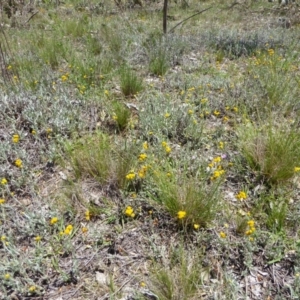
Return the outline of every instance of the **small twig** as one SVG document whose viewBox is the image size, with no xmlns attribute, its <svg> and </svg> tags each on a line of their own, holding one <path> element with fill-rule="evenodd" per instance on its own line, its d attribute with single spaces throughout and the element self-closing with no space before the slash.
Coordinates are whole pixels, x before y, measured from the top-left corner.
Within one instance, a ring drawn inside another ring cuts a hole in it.
<svg viewBox="0 0 300 300">
<path fill-rule="evenodd" d="M 195 14 L 185 19 L 177 24 L 172 28 L 170 29 L 168 33 L 169 33 L 173 32 L 175 28 L 176 28 L 183 23 L 188 20 L 208 10 L 212 8 L 213 7 L 208 7 L 210 8 L 207 8 L 199 12 L 198 12 Z"/>
<path fill-rule="evenodd" d="M 39 11 L 38 11 L 34 13 L 33 13 L 27 21 L 26 20 L 24 24 L 27 24 L 35 15 L 39 13 Z"/>
</svg>

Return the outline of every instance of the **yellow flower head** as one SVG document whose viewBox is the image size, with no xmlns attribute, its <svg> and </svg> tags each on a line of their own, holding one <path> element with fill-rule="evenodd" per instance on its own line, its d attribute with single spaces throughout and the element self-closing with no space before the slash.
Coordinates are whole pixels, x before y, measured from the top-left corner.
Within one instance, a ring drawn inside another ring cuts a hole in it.
<svg viewBox="0 0 300 300">
<path fill-rule="evenodd" d="M 0 205 L 4 204 L 5 203 L 5 199 L 1 198 L 0 199 Z"/>
<path fill-rule="evenodd" d="M 147 154 L 143 153 L 142 152 L 139 156 L 139 161 L 141 161 L 141 162 L 145 160 L 147 158 Z"/>
<path fill-rule="evenodd" d="M 135 216 L 134 210 L 131 206 L 127 206 L 125 210 L 124 214 L 128 217 L 134 218 Z"/>
<path fill-rule="evenodd" d="M 2 178 L 1 180 L 1 184 L 4 185 L 6 185 L 8 182 L 6 178 Z"/>
<path fill-rule="evenodd" d="M 255 225 L 255 221 L 253 220 L 249 220 L 247 223 L 250 228 L 252 227 L 252 229 Z"/>
<path fill-rule="evenodd" d="M 146 150 L 148 149 L 148 144 L 146 140 L 143 144 L 143 149 Z"/>
<path fill-rule="evenodd" d="M 170 113 L 165 113 L 164 117 L 167 118 L 171 117 L 170 116 Z"/>
<path fill-rule="evenodd" d="M 65 228 L 64 233 L 64 234 L 69 235 L 72 233 L 73 227 L 72 225 L 69 225 Z"/>
<path fill-rule="evenodd" d="M 88 209 L 85 213 L 85 219 L 88 221 L 90 221 L 91 215 L 89 210 Z"/>
<path fill-rule="evenodd" d="M 14 134 L 12 138 L 12 142 L 14 143 L 18 143 L 19 142 L 20 136 L 18 134 Z"/>
<path fill-rule="evenodd" d="M 34 293 L 36 291 L 36 287 L 34 286 L 30 286 L 28 290 L 30 293 Z"/>
<path fill-rule="evenodd" d="M 37 236 L 33 239 L 37 242 L 40 242 L 42 238 L 40 237 L 42 236 Z"/>
<path fill-rule="evenodd" d="M 177 216 L 178 219 L 182 219 L 186 217 L 186 211 L 178 211 Z"/>
<path fill-rule="evenodd" d="M 50 225 L 53 225 L 58 222 L 58 218 L 57 217 L 53 217 L 50 221 Z"/>
<path fill-rule="evenodd" d="M 198 230 L 200 227 L 200 225 L 198 224 L 194 224 L 193 226 L 195 230 Z"/>
<path fill-rule="evenodd" d="M 84 233 L 88 232 L 88 228 L 87 227 L 83 227 L 81 230 L 83 234 Z"/>
<path fill-rule="evenodd" d="M 62 82 L 64 82 L 68 80 L 68 75 L 66 74 L 67 75 L 62 75 L 61 78 Z"/>
<path fill-rule="evenodd" d="M 225 232 L 221 231 L 220 234 L 221 239 L 222 238 L 226 238 L 226 236 L 227 236 Z"/>
<path fill-rule="evenodd" d="M 243 191 L 240 191 L 236 196 L 237 199 L 243 201 L 241 200 L 245 200 L 247 198 L 247 194 Z"/>
<path fill-rule="evenodd" d="M 9 280 L 11 276 L 9 275 L 11 274 L 6 273 L 4 276 L 5 281 L 6 280 Z"/>
<path fill-rule="evenodd" d="M 216 110 L 212 113 L 216 116 L 219 116 L 220 114 L 220 112 Z"/>
<path fill-rule="evenodd" d="M 141 178 L 145 178 L 146 174 L 147 168 L 143 167 L 138 171 L 138 176 Z"/>
<path fill-rule="evenodd" d="M 213 162 L 218 163 L 216 162 L 221 162 L 222 159 L 219 155 L 217 158 L 216 156 L 213 160 Z"/>
<path fill-rule="evenodd" d="M 300 172 L 300 167 L 295 167 L 294 170 L 295 174 L 297 172 Z"/>
<path fill-rule="evenodd" d="M 22 160 L 18 158 L 19 159 L 16 159 L 14 163 L 16 167 L 21 168 L 22 168 Z"/>
<path fill-rule="evenodd" d="M 165 150 L 168 155 L 171 151 L 171 148 L 168 146 L 167 147 L 166 145 Z"/>
<path fill-rule="evenodd" d="M 134 172 L 132 171 L 131 171 L 126 175 L 126 179 L 129 180 L 133 180 L 136 176 Z"/>
</svg>

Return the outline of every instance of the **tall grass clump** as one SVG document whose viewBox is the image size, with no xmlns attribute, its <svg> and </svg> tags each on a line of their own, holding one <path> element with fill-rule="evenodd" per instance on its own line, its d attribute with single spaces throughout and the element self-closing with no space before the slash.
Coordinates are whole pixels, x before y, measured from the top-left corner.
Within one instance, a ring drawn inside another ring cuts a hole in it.
<svg viewBox="0 0 300 300">
<path fill-rule="evenodd" d="M 239 129 L 239 146 L 242 153 L 252 170 L 258 173 L 263 179 L 271 184 L 277 184 L 286 182 L 294 176 L 296 168 L 299 167 L 300 157 L 300 133 L 296 128 L 292 128 L 280 126 L 276 126 L 271 123 L 265 126 L 254 125 L 249 123 Z"/>
<path fill-rule="evenodd" d="M 120 85 L 122 93 L 126 96 L 131 96 L 136 94 L 143 90 L 143 83 L 142 78 L 137 75 L 132 69 L 126 66 L 125 66 L 120 69 Z"/>
<path fill-rule="evenodd" d="M 126 175 L 134 168 L 136 161 L 136 154 L 134 145 L 124 143 L 124 145 L 118 145 L 109 139 L 108 135 L 101 132 L 96 133 L 96 134 L 84 136 L 77 141 L 66 145 L 66 155 L 74 172 L 77 179 L 89 177 L 93 178 L 103 185 L 112 184 L 121 189 L 126 187 Z"/>
<path fill-rule="evenodd" d="M 130 109 L 128 108 L 122 103 L 118 101 L 114 101 L 112 104 L 113 116 L 113 118 L 116 123 L 118 130 L 121 131 L 125 130 L 127 128 L 131 115 Z"/>
<path fill-rule="evenodd" d="M 157 268 L 154 271 L 151 280 L 151 290 L 153 290 L 160 300 L 195 300 L 201 299 L 202 276 L 205 272 L 202 267 L 201 263 L 201 259 L 199 256 L 195 257 L 191 252 L 184 250 L 183 247 L 176 251 L 172 249 L 171 255 L 173 255 L 174 264 L 171 262 L 170 266 L 161 269 Z"/>
<path fill-rule="evenodd" d="M 213 182 L 209 185 L 206 182 L 204 178 L 190 177 L 184 174 L 176 176 L 177 171 L 170 171 L 168 172 L 160 170 L 154 172 L 154 179 L 158 189 L 158 195 L 157 199 L 168 211 L 172 216 L 176 218 L 185 226 L 195 228 L 203 227 L 213 220 L 218 209 L 219 202 L 218 193 L 219 181 Z"/>
</svg>

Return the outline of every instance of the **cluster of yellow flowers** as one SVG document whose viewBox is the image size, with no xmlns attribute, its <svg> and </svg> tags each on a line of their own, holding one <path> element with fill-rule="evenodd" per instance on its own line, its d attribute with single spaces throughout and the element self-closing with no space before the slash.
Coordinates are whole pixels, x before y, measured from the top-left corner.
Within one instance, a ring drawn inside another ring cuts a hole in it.
<svg viewBox="0 0 300 300">
<path fill-rule="evenodd" d="M 91 214 L 89 210 L 88 209 L 85 213 L 85 219 L 88 221 L 90 221 L 91 217 Z"/>
<path fill-rule="evenodd" d="M 246 230 L 245 234 L 247 235 L 251 235 L 256 231 L 255 224 L 254 220 L 249 220 L 247 223 L 247 224 L 249 228 L 250 229 Z"/>
<path fill-rule="evenodd" d="M 14 163 L 16 167 L 21 168 L 23 167 L 22 162 L 22 160 L 18 158 L 19 159 L 16 159 Z"/>
<path fill-rule="evenodd" d="M 58 222 L 58 218 L 57 217 L 53 217 L 52 219 L 51 217 L 50 224 L 51 225 L 53 225 L 57 223 Z"/>
<path fill-rule="evenodd" d="M 5 203 L 5 199 L 1 198 L 0 201 L 0 205 L 4 204 Z"/>
<path fill-rule="evenodd" d="M 1 185 L 6 185 L 8 182 L 6 178 L 2 178 L 1 181 Z"/>
<path fill-rule="evenodd" d="M 69 76 L 69 74 L 67 73 L 61 76 L 62 83 L 63 82 L 64 82 L 68 80 Z"/>
<path fill-rule="evenodd" d="M 132 180 L 135 179 L 136 176 L 134 170 L 132 170 L 124 177 L 128 180 Z"/>
<path fill-rule="evenodd" d="M 60 232 L 60 235 L 70 235 L 71 234 L 73 230 L 73 226 L 71 225 L 67 225 L 65 229 L 65 230 Z"/>
<path fill-rule="evenodd" d="M 20 136 L 18 134 L 14 134 L 12 137 L 12 142 L 14 143 L 18 143 L 20 139 Z"/>
<path fill-rule="evenodd" d="M 171 151 L 171 149 L 167 142 L 163 141 L 162 144 L 163 148 L 164 148 L 166 153 L 169 154 Z"/>
<path fill-rule="evenodd" d="M 138 160 L 141 162 L 145 160 L 147 158 L 147 154 L 143 153 L 142 152 L 139 156 Z"/>
<path fill-rule="evenodd" d="M 300 172 L 300 167 L 294 167 L 294 171 L 295 173 Z"/>
<path fill-rule="evenodd" d="M 238 200 L 242 201 L 246 199 L 247 198 L 247 194 L 243 191 L 241 191 L 235 196 Z"/>
<path fill-rule="evenodd" d="M 185 218 L 187 213 L 185 212 L 187 211 L 178 211 L 177 216 L 178 219 L 184 219 Z"/>
<path fill-rule="evenodd" d="M 213 173 L 211 177 L 210 178 L 212 181 L 217 179 L 225 173 L 225 171 L 223 169 L 222 165 L 218 165 L 222 160 L 223 159 L 219 156 L 218 156 L 214 158 L 213 159 L 208 165 L 209 169 L 213 169 Z"/>
<path fill-rule="evenodd" d="M 130 206 L 127 206 L 124 213 L 125 215 L 125 216 L 133 218 L 135 217 L 134 209 Z"/>
<path fill-rule="evenodd" d="M 227 234 L 225 232 L 221 231 L 219 235 L 220 235 L 221 238 L 226 238 Z"/>
</svg>

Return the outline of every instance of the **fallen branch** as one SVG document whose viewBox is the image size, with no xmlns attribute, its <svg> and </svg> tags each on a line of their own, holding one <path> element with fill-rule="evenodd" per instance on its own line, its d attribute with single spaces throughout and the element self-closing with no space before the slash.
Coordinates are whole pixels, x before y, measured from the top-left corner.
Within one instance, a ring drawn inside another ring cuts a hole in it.
<svg viewBox="0 0 300 300">
<path fill-rule="evenodd" d="M 212 8 L 213 7 L 208 7 L 210 8 L 207 8 L 199 12 L 198 12 L 195 14 L 185 19 L 177 24 L 172 28 L 170 29 L 168 33 L 170 33 L 174 31 L 175 29 L 176 28 L 183 23 L 192 18 Z"/>
</svg>

